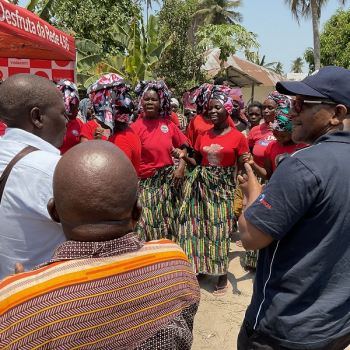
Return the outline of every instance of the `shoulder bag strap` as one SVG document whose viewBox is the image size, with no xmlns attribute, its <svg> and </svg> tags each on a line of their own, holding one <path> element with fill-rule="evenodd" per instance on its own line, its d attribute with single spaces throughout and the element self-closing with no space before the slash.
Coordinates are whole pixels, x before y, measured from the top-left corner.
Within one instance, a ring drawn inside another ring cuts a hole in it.
<svg viewBox="0 0 350 350">
<path fill-rule="evenodd" d="M 0 204 L 2 197 L 3 193 L 8 177 L 14 165 L 21 159 L 28 154 L 34 151 L 37 151 L 38 149 L 32 146 L 27 146 L 22 150 L 12 159 L 3 172 L 0 178 Z"/>
</svg>

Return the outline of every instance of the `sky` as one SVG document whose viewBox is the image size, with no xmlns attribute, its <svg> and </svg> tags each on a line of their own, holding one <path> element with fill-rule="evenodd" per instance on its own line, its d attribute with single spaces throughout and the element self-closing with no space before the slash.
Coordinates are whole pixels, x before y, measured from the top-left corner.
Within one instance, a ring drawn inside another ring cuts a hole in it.
<svg viewBox="0 0 350 350">
<path fill-rule="evenodd" d="M 259 53 L 260 57 L 266 56 L 265 62 L 276 62 L 280 61 L 283 65 L 284 73 L 290 72 L 292 61 L 299 57 L 303 57 L 304 50 L 309 47 L 313 47 L 313 41 L 312 20 L 300 20 L 300 27 L 297 22 L 292 16 L 290 10 L 283 0 L 243 0 L 243 7 L 236 10 L 243 14 L 243 20 L 242 24 L 246 30 L 251 31 L 259 35 L 257 40 L 260 45 Z M 341 7 L 338 0 L 329 0 L 327 5 L 323 7 L 321 14 L 320 29 L 322 29 L 323 24 Z M 305 63 L 303 71 L 308 73 L 308 65 Z M 237 55 L 244 57 L 241 53 Z M 346 5 L 344 9 L 349 9 Z"/>
<path fill-rule="evenodd" d="M 284 73 L 290 72 L 291 62 L 297 58 L 302 56 L 306 48 L 313 47 L 312 25 L 312 21 L 302 19 L 299 26 L 297 21 L 293 18 L 289 8 L 285 5 L 284 0 L 243 0 L 243 6 L 235 10 L 239 12 L 243 15 L 243 20 L 242 24 L 246 30 L 256 33 L 259 36 L 257 40 L 260 45 L 259 54 L 261 58 L 265 55 L 265 63 L 280 61 L 283 65 Z M 322 29 L 323 24 L 333 15 L 340 6 L 339 0 L 329 0 L 326 6 L 323 7 L 321 16 L 320 29 Z M 28 2 L 27 0 L 20 0 L 19 5 L 25 7 Z M 305 62 L 303 69 L 304 72 L 308 72 L 308 66 Z M 153 12 L 156 11 L 158 6 L 154 0 Z M 243 53 L 237 53 L 238 56 L 244 57 Z"/>
</svg>

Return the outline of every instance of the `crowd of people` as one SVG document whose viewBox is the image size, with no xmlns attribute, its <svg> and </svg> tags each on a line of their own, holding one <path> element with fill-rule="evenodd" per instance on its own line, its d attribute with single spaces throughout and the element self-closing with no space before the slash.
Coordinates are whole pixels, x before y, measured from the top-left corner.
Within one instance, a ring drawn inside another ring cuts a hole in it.
<svg viewBox="0 0 350 350">
<path fill-rule="evenodd" d="M 350 183 L 345 180 L 350 152 L 349 114 L 350 90 L 346 82 L 350 77 L 350 71 L 336 67 L 325 67 L 300 82 L 279 82 L 276 87 L 263 101 L 250 101 L 246 107 L 241 90 L 230 88 L 223 77 L 184 92 L 182 106 L 163 81 L 141 81 L 133 92 L 122 77 L 113 73 L 104 75 L 87 89 L 87 97 L 81 100 L 76 85 L 68 80 L 56 82 L 30 74 L 18 74 L 5 79 L 0 88 L 0 250 L 0 349 L 60 348 L 113 349 L 190 349 L 193 341 L 192 329 L 200 298 L 197 275 L 206 274 L 217 276 L 217 283 L 213 288 L 213 297 L 225 297 L 230 285 L 227 276 L 229 262 L 228 255 L 232 234 L 238 230 L 242 239 L 235 243 L 246 248 L 245 269 L 257 271 L 253 295 L 236 344 L 239 350 L 266 349 L 344 349 L 350 342 L 350 295 L 349 284 L 350 239 L 347 235 L 350 225 L 347 212 L 350 207 Z"/>
</svg>

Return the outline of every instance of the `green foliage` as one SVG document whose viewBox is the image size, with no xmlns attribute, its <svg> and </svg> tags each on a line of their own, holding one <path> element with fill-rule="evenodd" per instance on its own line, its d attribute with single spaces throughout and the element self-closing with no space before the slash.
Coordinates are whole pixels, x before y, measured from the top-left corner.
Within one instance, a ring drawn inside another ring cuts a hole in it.
<svg viewBox="0 0 350 350">
<path fill-rule="evenodd" d="M 127 55 L 124 59 L 123 63 L 123 67 L 128 74 L 132 84 L 134 87 L 140 80 L 151 80 L 157 78 L 153 70 L 165 51 L 171 45 L 171 39 L 168 38 L 163 41 L 158 41 L 158 21 L 156 17 L 150 14 L 147 26 L 144 25 L 142 18 L 139 20 L 135 17 L 130 25 L 126 25 L 122 26 L 117 23 L 114 26 L 113 38 L 117 41 L 121 42 L 123 46 L 125 46 L 127 51 Z"/>
<path fill-rule="evenodd" d="M 321 63 L 323 66 L 330 65 L 334 65 L 346 68 L 350 68 L 350 10 L 345 11 L 343 10 L 338 10 L 325 24 L 322 32 L 320 36 L 321 52 Z"/>
<path fill-rule="evenodd" d="M 309 66 L 309 74 L 313 73 L 315 70 L 314 53 L 314 52 L 313 48 L 309 47 L 310 48 L 307 48 L 303 54 L 303 57 L 306 62 Z M 322 52 L 322 47 L 321 50 Z"/>
<path fill-rule="evenodd" d="M 211 24 L 201 28 L 197 33 L 197 35 L 200 39 L 198 47 L 204 51 L 214 47 L 220 48 L 220 54 L 219 58 L 221 61 L 221 67 L 230 55 L 234 54 L 238 51 L 244 52 L 247 58 L 251 58 L 252 53 L 249 49 L 253 48 L 257 49 L 261 46 L 256 42 L 257 34 L 247 31 L 242 25 L 227 25 L 223 24 L 219 25 L 215 25 Z"/>
<path fill-rule="evenodd" d="M 159 34 L 160 40 L 166 40 L 171 37 L 172 41 L 171 47 L 165 52 L 155 70 L 158 77 L 164 78 L 168 87 L 176 90 L 172 94 L 177 98 L 181 98 L 184 91 L 194 86 L 202 83 L 205 79 L 204 73 L 199 68 L 204 64 L 203 60 L 197 52 L 194 46 L 189 43 L 187 35 L 191 25 L 192 17 L 197 6 L 196 1 L 192 0 L 182 1 L 184 0 L 163 0 L 163 6 L 158 14 L 159 22 Z"/>
<path fill-rule="evenodd" d="M 90 0 L 30 0 L 26 8 L 34 12 L 57 28 L 69 28 L 74 36 L 84 38 L 100 44 L 103 50 L 104 56 L 119 54 L 124 52 L 124 48 L 121 44 L 117 44 L 111 35 L 111 29 L 116 22 L 121 23 L 128 23 L 135 15 L 141 11 L 140 7 L 132 0 L 102 0 L 98 1 Z"/>
<path fill-rule="evenodd" d="M 283 68 L 283 64 L 281 62 L 277 62 L 274 67 L 270 68 L 273 71 L 277 74 L 282 75 L 284 74 Z"/>
<path fill-rule="evenodd" d="M 194 17 L 203 17 L 205 24 L 235 24 L 238 22 L 242 22 L 243 16 L 238 12 L 232 10 L 232 8 L 237 8 L 242 6 L 242 0 L 203 0 L 199 2 L 197 11 L 194 13 Z"/>
</svg>

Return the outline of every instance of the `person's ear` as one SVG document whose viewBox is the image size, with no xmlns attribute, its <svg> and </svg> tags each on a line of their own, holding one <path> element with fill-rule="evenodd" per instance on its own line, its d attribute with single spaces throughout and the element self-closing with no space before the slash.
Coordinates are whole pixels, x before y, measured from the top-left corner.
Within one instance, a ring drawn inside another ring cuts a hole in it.
<svg viewBox="0 0 350 350">
<path fill-rule="evenodd" d="M 347 114 L 347 108 L 343 105 L 340 104 L 333 108 L 334 112 L 334 114 L 331 119 L 330 122 L 331 126 L 337 126 L 341 124 L 345 118 Z"/>
<path fill-rule="evenodd" d="M 134 205 L 132 212 L 132 219 L 136 226 L 136 223 L 140 220 L 142 212 L 142 205 L 139 199 L 138 198 Z"/>
<path fill-rule="evenodd" d="M 51 218 L 54 222 L 60 223 L 60 218 L 57 212 L 55 204 L 54 198 L 51 198 L 48 203 L 47 205 L 47 209 L 49 214 Z"/>
<path fill-rule="evenodd" d="M 43 126 L 43 118 L 41 113 L 40 108 L 36 107 L 34 107 L 29 111 L 31 122 L 38 128 L 42 128 Z"/>
</svg>

